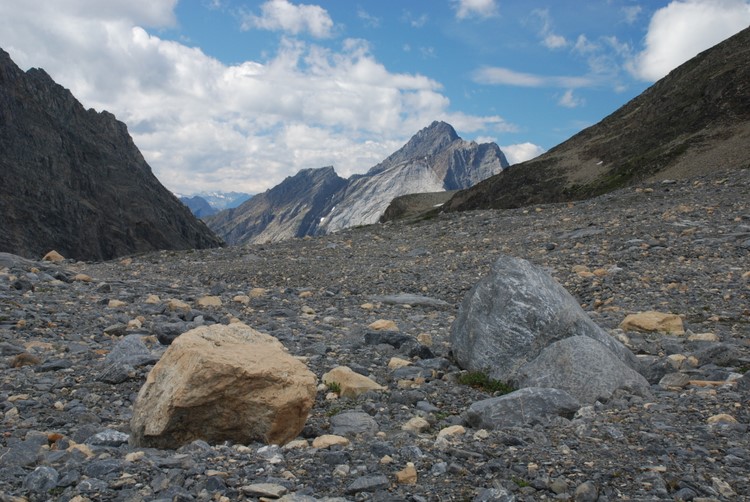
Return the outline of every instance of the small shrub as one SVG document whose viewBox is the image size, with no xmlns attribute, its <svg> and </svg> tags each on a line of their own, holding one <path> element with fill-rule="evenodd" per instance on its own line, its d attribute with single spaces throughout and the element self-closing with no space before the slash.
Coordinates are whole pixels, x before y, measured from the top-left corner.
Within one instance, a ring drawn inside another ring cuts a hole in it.
<svg viewBox="0 0 750 502">
<path fill-rule="evenodd" d="M 332 382 L 327 382 L 326 384 L 329 390 L 330 391 L 340 395 L 341 391 L 341 387 L 339 383 L 338 382 L 330 381 Z"/>
<path fill-rule="evenodd" d="M 459 383 L 483 390 L 489 393 L 494 393 L 507 394 L 515 390 L 512 386 L 505 382 L 492 379 L 488 376 L 486 372 L 478 371 L 474 371 L 461 374 L 458 379 Z"/>
</svg>

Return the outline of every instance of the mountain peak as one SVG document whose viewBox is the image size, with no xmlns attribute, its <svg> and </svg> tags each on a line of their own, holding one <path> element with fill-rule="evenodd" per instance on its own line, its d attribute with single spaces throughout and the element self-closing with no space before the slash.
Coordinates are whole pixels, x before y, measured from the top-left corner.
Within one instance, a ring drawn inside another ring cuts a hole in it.
<svg viewBox="0 0 750 502">
<path fill-rule="evenodd" d="M 462 140 L 451 125 L 445 122 L 439 121 L 433 121 L 430 125 L 420 130 L 400 149 L 392 154 L 383 161 L 369 170 L 366 175 L 373 175 L 406 161 L 431 156 L 445 150 L 447 146 L 456 141 Z"/>
<path fill-rule="evenodd" d="M 446 136 L 450 141 L 454 141 L 460 138 L 453 127 L 448 123 L 441 121 L 433 121 L 430 125 L 424 128 L 417 133 L 414 137 L 425 136 L 437 137 L 440 136 Z"/>
</svg>

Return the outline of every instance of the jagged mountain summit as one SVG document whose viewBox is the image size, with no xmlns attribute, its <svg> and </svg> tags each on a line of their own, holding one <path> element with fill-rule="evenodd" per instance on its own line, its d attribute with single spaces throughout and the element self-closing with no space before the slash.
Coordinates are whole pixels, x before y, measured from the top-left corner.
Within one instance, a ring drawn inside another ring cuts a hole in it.
<svg viewBox="0 0 750 502">
<path fill-rule="evenodd" d="M 533 204 L 584 199 L 644 180 L 681 179 L 718 170 L 750 168 L 750 27 L 688 61 L 597 124 L 586 129 L 539 157 L 516 165 L 466 190 L 460 191 L 443 207 L 448 210 L 463 210 L 493 208 L 510 208 Z"/>
<path fill-rule="evenodd" d="M 461 139 L 450 124 L 436 121 L 416 134 L 400 149 L 362 175 L 355 175 L 348 179 L 339 178 L 332 167 L 304 170 L 264 193 L 257 195 L 234 210 L 225 211 L 206 220 L 209 226 L 230 244 L 273 242 L 290 238 L 330 233 L 349 227 L 377 223 L 394 197 L 412 193 L 434 192 L 467 188 L 484 179 L 500 172 L 509 165 L 500 147 L 493 143 L 478 144 Z"/>
<path fill-rule="evenodd" d="M 68 90 L 57 84 L 42 69 L 20 70 L 7 53 L 0 48 L 0 192 L 0 251 L 37 258 L 53 248 L 66 257 L 85 260 L 108 259 L 123 255 L 159 249 L 181 249 L 215 247 L 223 243 L 158 181 L 128 133 L 126 126 L 110 113 L 85 109 Z"/>
</svg>

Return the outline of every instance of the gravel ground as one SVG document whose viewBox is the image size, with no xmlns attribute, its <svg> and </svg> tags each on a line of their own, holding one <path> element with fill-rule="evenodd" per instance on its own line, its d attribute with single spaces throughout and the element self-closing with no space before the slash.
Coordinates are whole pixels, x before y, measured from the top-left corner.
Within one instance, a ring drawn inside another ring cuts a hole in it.
<svg viewBox="0 0 750 502">
<path fill-rule="evenodd" d="M 741 376 L 750 366 L 750 169 L 688 180 L 646 184 L 583 202 L 512 210 L 441 214 L 429 220 L 362 227 L 323 237 L 292 240 L 276 244 L 197 251 L 151 253 L 103 263 L 66 262 L 54 265 L 7 256 L 0 258 L 0 415 L 4 432 L 0 444 L 0 500 L 269 500 L 496 501 L 571 500 L 750 500 L 749 378 Z M 461 300 L 501 253 L 522 257 L 545 268 L 579 300 L 590 317 L 642 358 L 687 377 L 677 386 L 653 384 L 650 400 L 620 392 L 607 402 L 585 407 L 571 420 L 561 418 L 543 425 L 477 431 L 466 424 L 464 413 L 472 403 L 492 396 L 488 392 L 457 383 L 461 370 L 452 362 L 448 335 Z M 127 445 L 133 401 L 150 368 L 165 349 L 160 343 L 196 325 L 229 322 L 233 317 L 277 338 L 319 377 L 337 365 L 346 365 L 388 388 L 352 399 L 334 399 L 322 388 L 299 440 L 282 448 L 257 444 L 210 445 L 199 441 L 176 450 L 137 449 Z M 627 314 L 649 310 L 680 314 L 688 332 L 683 336 L 624 332 L 617 327 Z M 122 374 L 113 374 L 107 355 L 129 335 L 140 335 L 153 356 Z M 373 338 L 370 324 L 377 320 L 394 321 L 400 333 L 420 340 L 432 352 L 416 358 L 409 343 L 398 348 Z M 343 423 L 355 428 L 346 447 L 312 448 L 313 438 L 342 431 Z M 165 301 L 174 298 L 190 304 L 192 311 L 178 315 L 169 311 Z M 200 307 L 197 300 L 208 295 L 220 297 L 220 307 Z M 408 369 L 388 369 L 392 357 L 412 360 Z M 402 427 L 417 416 L 427 421 L 418 431 Z M 403 303 L 402 294 L 419 295 L 428 300 Z M 452 425 L 454 434 L 438 434 Z"/>
</svg>

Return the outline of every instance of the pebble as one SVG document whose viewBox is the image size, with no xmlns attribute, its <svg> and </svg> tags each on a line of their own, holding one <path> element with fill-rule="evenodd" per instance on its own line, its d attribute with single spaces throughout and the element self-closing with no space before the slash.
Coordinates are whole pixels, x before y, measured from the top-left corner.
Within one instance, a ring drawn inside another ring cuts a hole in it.
<svg viewBox="0 0 750 502">
<path fill-rule="evenodd" d="M 35 261 L 3 256 L 0 265 L 0 492 L 0 500 L 218 500 L 279 500 L 302 502 L 476 500 L 530 502 L 536 500 L 750 500 L 748 378 L 750 363 L 750 277 L 746 227 L 750 218 L 750 169 L 667 184 L 647 183 L 586 201 L 527 209 L 441 214 L 425 222 L 385 224 L 346 230 L 334 235 L 237 248 L 143 254 L 112 262 Z M 452 362 L 448 335 L 459 304 L 501 252 L 525 258 L 544 267 L 577 298 L 590 317 L 640 356 L 653 391 L 648 400 L 619 390 L 612 398 L 543 424 L 487 430 L 469 426 L 465 413 L 473 403 L 494 397 L 484 390 L 458 384 L 460 369 Z M 174 338 L 194 327 L 238 320 L 277 338 L 323 382 L 324 374 L 343 366 L 343 377 L 369 384 L 346 395 L 335 395 L 323 384 L 301 436 L 281 448 L 262 444 L 211 444 L 198 440 L 177 450 L 135 449 L 128 444 L 132 404 L 149 371 Z M 620 330 L 627 315 L 650 311 L 677 314 L 686 333 Z"/>
</svg>

